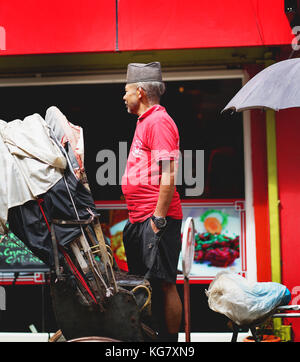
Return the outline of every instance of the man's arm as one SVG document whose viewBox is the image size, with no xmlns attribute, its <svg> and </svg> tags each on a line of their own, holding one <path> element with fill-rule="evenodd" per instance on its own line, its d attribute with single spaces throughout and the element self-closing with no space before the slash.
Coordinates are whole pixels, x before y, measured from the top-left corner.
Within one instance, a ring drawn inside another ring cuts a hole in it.
<svg viewBox="0 0 300 362">
<path fill-rule="evenodd" d="M 161 161 L 162 165 L 162 174 L 161 178 L 160 185 L 158 200 L 155 211 L 154 212 L 154 216 L 161 217 L 166 217 L 170 204 L 172 200 L 175 189 L 175 180 L 176 176 L 175 167 L 175 160 L 168 160 L 166 161 Z M 152 228 L 154 232 L 158 232 L 159 230 L 151 219 Z"/>
</svg>

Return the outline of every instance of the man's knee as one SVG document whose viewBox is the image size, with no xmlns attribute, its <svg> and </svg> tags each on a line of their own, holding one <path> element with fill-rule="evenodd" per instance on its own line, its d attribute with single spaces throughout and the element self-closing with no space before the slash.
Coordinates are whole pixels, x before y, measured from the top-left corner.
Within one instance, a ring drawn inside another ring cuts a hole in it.
<svg viewBox="0 0 300 362">
<path fill-rule="evenodd" d="M 162 281 L 161 284 L 161 288 L 164 293 L 175 292 L 177 292 L 177 289 L 176 284 L 165 281 Z"/>
</svg>

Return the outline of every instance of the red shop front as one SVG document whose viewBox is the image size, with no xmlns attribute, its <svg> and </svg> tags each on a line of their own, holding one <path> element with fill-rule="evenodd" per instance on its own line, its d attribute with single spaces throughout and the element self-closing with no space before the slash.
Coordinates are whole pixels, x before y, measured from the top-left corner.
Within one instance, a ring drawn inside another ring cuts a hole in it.
<svg viewBox="0 0 300 362">
<path fill-rule="evenodd" d="M 103 230 L 111 240 L 119 266 L 126 269 L 126 260 L 122 243 L 122 227 L 127 218 L 127 211 L 122 196 L 119 181 L 135 126 L 135 119 L 125 112 L 122 99 L 126 69 L 128 62 L 147 62 L 160 60 L 167 92 L 162 101 L 178 125 L 181 138 L 182 170 L 187 165 L 191 165 L 194 171 L 188 178 L 182 177 L 178 186 L 182 201 L 184 217 L 192 216 L 196 222 L 197 245 L 191 277 L 192 332 L 215 332 L 228 331 L 226 320 L 208 309 L 205 290 L 218 272 L 227 268 L 254 281 L 278 281 L 286 285 L 292 293 L 292 303 L 297 304 L 299 293 L 297 270 L 298 249 L 297 182 L 300 175 L 297 169 L 298 154 L 297 143 L 297 110 L 283 111 L 276 114 L 277 172 L 279 226 L 280 244 L 273 242 L 274 205 L 270 203 L 266 119 L 264 112 L 254 111 L 235 114 L 220 114 L 223 108 L 249 78 L 271 63 L 297 54 L 292 52 L 291 43 L 294 37 L 285 11 L 284 0 L 244 1 L 238 4 L 233 0 L 209 2 L 201 1 L 152 1 L 141 6 L 139 0 L 90 0 L 83 5 L 81 1 L 61 2 L 54 0 L 50 4 L 33 0 L 24 3 L 18 0 L 0 3 L 0 33 L 1 119 L 10 120 L 23 117 L 36 112 L 44 115 L 47 108 L 53 105 L 59 107 L 71 122 L 84 128 L 87 173 L 95 202 L 102 216 Z M 103 156 L 106 150 L 117 156 L 118 172 L 113 175 L 106 169 L 107 184 L 99 183 L 99 175 L 106 168 Z M 208 254 L 206 239 L 213 222 L 220 229 L 219 240 L 209 240 L 214 247 Z M 294 320 L 285 320 L 282 324 L 292 324 L 295 341 L 300 339 L 300 324 Z M 182 276 L 179 262 L 178 287 L 182 292 Z"/>
</svg>

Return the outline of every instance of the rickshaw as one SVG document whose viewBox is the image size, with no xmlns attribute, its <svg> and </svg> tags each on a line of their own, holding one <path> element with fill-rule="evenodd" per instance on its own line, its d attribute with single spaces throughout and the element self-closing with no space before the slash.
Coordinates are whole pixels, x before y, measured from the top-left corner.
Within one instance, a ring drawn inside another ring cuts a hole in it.
<svg viewBox="0 0 300 362">
<path fill-rule="evenodd" d="M 11 162 L 7 168 L 10 176 L 15 175 L 20 183 L 12 192 L 31 195 L 11 204 L 7 202 L 7 220 L 10 230 L 42 261 L 50 268 L 49 280 L 53 307 L 57 322 L 63 336 L 67 341 L 85 337 L 92 336 L 119 341 L 136 341 L 155 340 L 157 333 L 149 326 L 151 317 L 151 288 L 149 282 L 141 276 L 130 275 L 119 269 L 114 259 L 109 241 L 102 232 L 99 215 L 95 207 L 84 167 L 84 155 L 82 129 L 70 123 L 57 107 L 51 107 L 47 110 L 45 119 L 36 114 L 23 123 L 18 120 L 17 124 L 1 122 L 1 145 L 6 153 L 6 159 Z M 37 185 L 36 179 L 40 178 L 42 184 L 48 182 L 44 176 L 48 172 L 50 179 L 56 171 L 59 174 L 55 181 L 45 187 L 43 193 L 36 195 L 32 191 Z M 42 135 L 35 135 L 36 147 L 32 146 L 30 129 L 37 133 L 37 125 L 41 127 Z M 44 160 L 50 156 L 42 149 L 48 141 L 49 149 L 55 150 L 51 162 Z M 21 179 L 20 174 L 27 180 Z"/>
</svg>

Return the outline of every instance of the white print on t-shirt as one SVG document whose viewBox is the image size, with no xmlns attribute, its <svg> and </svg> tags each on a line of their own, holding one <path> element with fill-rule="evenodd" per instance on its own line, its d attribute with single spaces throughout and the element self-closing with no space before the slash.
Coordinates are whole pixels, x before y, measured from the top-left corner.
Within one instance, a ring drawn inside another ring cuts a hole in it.
<svg viewBox="0 0 300 362">
<path fill-rule="evenodd" d="M 140 140 L 136 139 L 133 145 L 132 151 L 132 155 L 135 157 L 139 157 L 141 155 L 141 151 L 142 143 Z"/>
</svg>

